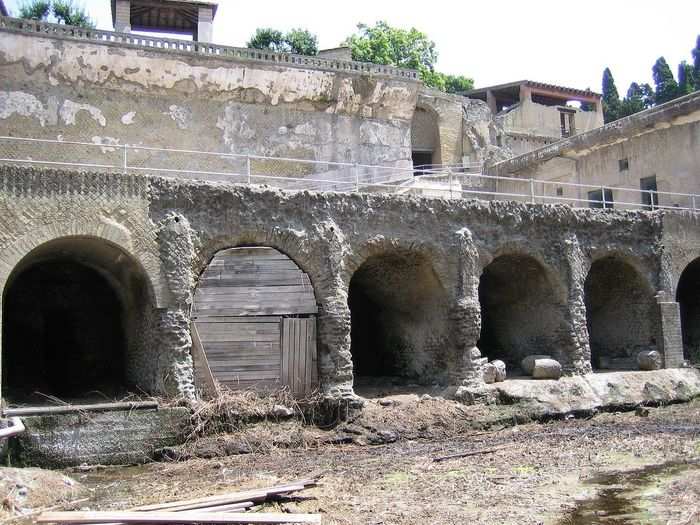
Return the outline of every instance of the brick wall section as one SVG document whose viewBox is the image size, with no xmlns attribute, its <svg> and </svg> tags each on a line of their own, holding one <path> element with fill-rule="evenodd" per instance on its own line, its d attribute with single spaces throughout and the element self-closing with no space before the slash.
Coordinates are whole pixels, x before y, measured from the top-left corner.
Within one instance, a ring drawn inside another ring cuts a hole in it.
<svg viewBox="0 0 700 525">
<path fill-rule="evenodd" d="M 657 304 L 659 311 L 659 323 L 657 327 L 657 345 L 664 357 L 664 366 L 667 368 L 674 368 L 682 366 L 684 359 L 680 311 L 679 304 L 675 302 L 661 299 Z"/>
</svg>

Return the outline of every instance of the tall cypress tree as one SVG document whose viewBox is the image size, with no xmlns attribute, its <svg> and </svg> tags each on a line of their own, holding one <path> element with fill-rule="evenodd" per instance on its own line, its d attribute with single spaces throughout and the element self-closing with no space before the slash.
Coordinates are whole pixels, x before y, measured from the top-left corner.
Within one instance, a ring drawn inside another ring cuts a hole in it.
<svg viewBox="0 0 700 525">
<path fill-rule="evenodd" d="M 692 54 L 694 61 L 694 69 L 695 89 L 700 91 L 700 35 L 698 35 L 695 48 L 692 50 Z"/>
<path fill-rule="evenodd" d="M 694 70 L 693 66 L 685 61 L 682 61 L 678 67 L 678 96 L 683 96 L 693 92 L 695 89 L 696 80 L 694 76 Z"/>
<path fill-rule="evenodd" d="M 672 100 L 678 96 L 678 85 L 669 66 L 664 57 L 659 57 L 653 67 L 653 76 L 655 84 L 655 99 L 657 104 L 661 104 Z"/>
<path fill-rule="evenodd" d="M 604 117 L 604 122 L 607 123 L 618 119 L 620 116 L 621 103 L 618 91 L 615 85 L 614 79 L 610 69 L 606 67 L 603 74 L 602 85 L 602 101 Z"/>
</svg>

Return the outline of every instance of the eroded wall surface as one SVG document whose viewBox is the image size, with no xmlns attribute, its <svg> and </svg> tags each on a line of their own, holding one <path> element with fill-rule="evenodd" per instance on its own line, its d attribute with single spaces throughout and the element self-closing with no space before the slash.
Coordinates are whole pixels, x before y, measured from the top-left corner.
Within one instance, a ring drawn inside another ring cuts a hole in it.
<svg viewBox="0 0 700 525">
<path fill-rule="evenodd" d="M 0 130 L 6 135 L 92 142 L 105 145 L 126 144 L 318 160 L 410 166 L 410 128 L 419 84 L 415 81 L 380 75 L 367 75 L 174 53 L 105 42 L 99 43 L 56 36 L 44 37 L 3 30 L 0 40 Z M 79 161 L 85 150 L 74 148 L 73 161 Z"/>
<path fill-rule="evenodd" d="M 76 173 L 5 167 L 0 170 L 0 216 L 4 226 L 0 247 L 3 281 L 27 249 L 59 236 L 88 235 L 113 241 L 141 263 L 155 295 L 148 345 L 144 345 L 143 356 L 152 379 L 143 383 L 153 391 L 193 394 L 189 329 L 192 297 L 198 277 L 218 250 L 243 245 L 271 246 L 290 256 L 311 278 L 319 307 L 318 336 L 321 386 L 326 393 L 337 396 L 351 395 L 353 376 L 348 295 L 351 278 L 370 256 L 416 254 L 431 268 L 444 293 L 445 343 L 440 346 L 443 375 L 450 384 L 479 380 L 481 359 L 477 347 L 481 326 L 478 283 L 485 267 L 500 255 L 513 254 L 526 257 L 543 269 L 558 304 L 550 341 L 567 374 L 590 372 L 590 357 L 583 286 L 593 261 L 612 255 L 631 264 L 650 289 L 672 293 L 671 265 L 661 242 L 663 226 L 661 213 L 589 210 L 515 203 L 433 199 L 406 196 L 289 192 L 261 188 L 160 178 Z M 657 327 L 656 310 L 644 322 Z M 423 345 L 425 333 L 414 344 Z"/>
</svg>

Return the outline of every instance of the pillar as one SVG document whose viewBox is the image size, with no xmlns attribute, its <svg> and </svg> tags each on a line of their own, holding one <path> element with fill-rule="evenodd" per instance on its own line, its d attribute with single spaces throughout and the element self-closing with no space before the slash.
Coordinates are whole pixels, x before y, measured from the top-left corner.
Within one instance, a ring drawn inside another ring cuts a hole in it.
<svg viewBox="0 0 700 525">
<path fill-rule="evenodd" d="M 213 11 L 212 7 L 200 7 L 198 11 L 198 15 L 197 28 L 194 40 L 207 43 L 211 43 L 213 39 Z"/>
<path fill-rule="evenodd" d="M 493 115 L 496 115 L 498 112 L 497 100 L 495 96 L 491 90 L 487 90 L 486 95 L 487 103 Z"/>
<path fill-rule="evenodd" d="M 680 307 L 678 303 L 672 300 L 667 292 L 661 291 L 656 296 L 658 315 L 657 335 L 656 339 L 658 349 L 664 357 L 664 368 L 679 368 L 684 362 Z"/>
<path fill-rule="evenodd" d="M 524 84 L 520 86 L 519 97 L 521 105 L 522 104 L 526 102 L 530 102 L 532 98 L 531 95 L 531 91 L 530 87 Z"/>
<path fill-rule="evenodd" d="M 457 246 L 459 253 L 457 288 L 450 314 L 450 321 L 452 325 L 452 342 L 453 350 L 449 365 L 449 380 L 451 385 L 458 385 L 477 384 L 482 382 L 481 367 L 487 360 L 482 358 L 479 350 L 476 345 L 480 335 L 481 325 L 481 312 L 478 294 L 479 279 L 478 270 L 479 256 L 470 231 L 465 228 L 457 232 Z"/>
<path fill-rule="evenodd" d="M 115 9 L 114 30 L 117 32 L 131 32 L 130 19 L 130 0 L 116 0 Z"/>
</svg>

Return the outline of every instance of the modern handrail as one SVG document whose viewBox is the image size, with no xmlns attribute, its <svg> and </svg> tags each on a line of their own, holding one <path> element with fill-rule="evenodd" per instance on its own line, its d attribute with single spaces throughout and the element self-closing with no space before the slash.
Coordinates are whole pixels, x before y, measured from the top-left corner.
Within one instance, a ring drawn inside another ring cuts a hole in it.
<svg viewBox="0 0 700 525">
<path fill-rule="evenodd" d="M 428 170 L 405 166 L 379 165 L 267 156 L 253 154 L 168 148 L 156 146 L 102 143 L 22 137 L 0 136 L 0 163 L 58 167 L 62 166 L 86 169 L 102 169 L 136 173 L 160 173 L 188 178 L 202 177 L 211 180 L 222 180 L 242 184 L 263 184 L 289 190 L 311 190 L 343 192 L 381 191 L 391 193 L 420 193 L 451 198 L 489 198 L 522 199 L 530 203 L 559 203 L 583 206 L 599 205 L 604 208 L 619 206 L 647 209 L 668 209 L 698 211 L 697 205 L 700 201 L 700 194 L 650 190 L 602 185 L 483 174 L 477 162 L 464 165 L 431 165 Z M 75 160 L 60 160 L 56 150 L 50 150 L 41 158 L 42 147 L 50 149 L 51 145 L 61 147 L 100 148 L 98 153 L 80 156 Z M 546 189 L 552 187 L 600 191 L 600 199 L 589 196 L 552 195 Z M 610 190 L 619 196 L 629 193 L 640 197 L 640 202 L 632 202 L 628 199 L 610 201 L 606 196 Z M 175 162 L 182 156 L 187 157 L 187 167 L 177 166 Z M 30 148 L 29 152 L 18 150 L 18 143 Z M 144 158 L 139 152 L 157 152 Z M 308 166 L 302 172 L 293 166 Z M 479 172 L 465 171 L 478 168 Z"/>
</svg>

